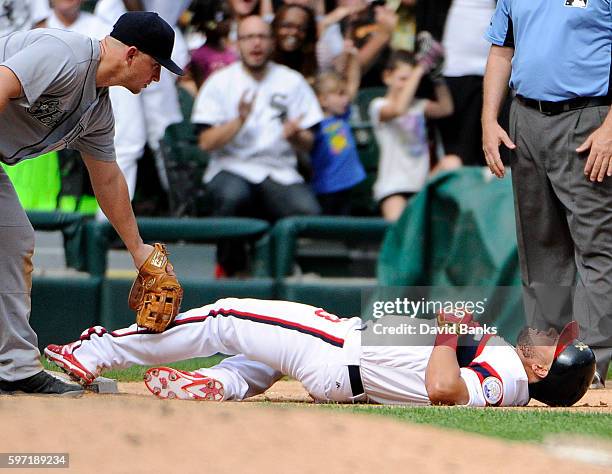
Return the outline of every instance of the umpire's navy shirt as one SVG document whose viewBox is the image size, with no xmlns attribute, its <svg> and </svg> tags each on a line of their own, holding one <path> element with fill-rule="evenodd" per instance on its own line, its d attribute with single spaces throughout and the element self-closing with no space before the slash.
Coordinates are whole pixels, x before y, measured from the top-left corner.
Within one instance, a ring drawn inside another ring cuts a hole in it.
<svg viewBox="0 0 612 474">
<path fill-rule="evenodd" d="M 589 97 L 606 96 L 612 92 L 612 0 L 499 0 L 486 37 L 493 45 L 514 47 L 510 87 L 522 96 L 533 99 L 549 101 L 560 101 L 576 97 Z"/>
</svg>

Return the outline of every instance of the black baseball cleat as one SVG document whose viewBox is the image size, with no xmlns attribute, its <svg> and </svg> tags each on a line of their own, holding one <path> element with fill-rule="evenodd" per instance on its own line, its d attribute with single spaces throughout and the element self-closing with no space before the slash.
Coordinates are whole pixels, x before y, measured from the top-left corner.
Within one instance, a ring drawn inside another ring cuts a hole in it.
<svg viewBox="0 0 612 474">
<path fill-rule="evenodd" d="M 84 392 L 83 388 L 79 385 L 68 383 L 47 373 L 44 370 L 28 378 L 16 381 L 6 381 L 0 380 L 0 394 L 12 394 L 17 392 L 21 392 L 29 394 L 52 395 L 66 396 L 68 397 L 82 395 Z"/>
</svg>

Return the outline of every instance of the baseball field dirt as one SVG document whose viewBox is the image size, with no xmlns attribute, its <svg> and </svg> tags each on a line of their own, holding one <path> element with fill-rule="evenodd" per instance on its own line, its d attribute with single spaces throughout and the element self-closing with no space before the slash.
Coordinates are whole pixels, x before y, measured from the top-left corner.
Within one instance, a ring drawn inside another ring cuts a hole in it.
<svg viewBox="0 0 612 474">
<path fill-rule="evenodd" d="M 437 473 L 522 472 L 588 473 L 612 472 L 610 468 L 559 458 L 541 445 L 511 442 L 423 425 L 414 425 L 387 418 L 316 409 L 298 382 L 281 380 L 265 394 L 249 402 L 199 402 L 159 400 L 152 396 L 141 383 L 120 383 L 118 395 L 98 395 L 91 393 L 75 399 L 28 396 L 0 396 L 1 452 L 69 452 L 71 465 L 67 472 L 126 473 L 190 472 L 231 473 L 369 473 L 420 472 Z M 571 410 L 612 413 L 612 389 L 591 391 Z M 16 472 L 31 472 L 19 468 Z"/>
</svg>

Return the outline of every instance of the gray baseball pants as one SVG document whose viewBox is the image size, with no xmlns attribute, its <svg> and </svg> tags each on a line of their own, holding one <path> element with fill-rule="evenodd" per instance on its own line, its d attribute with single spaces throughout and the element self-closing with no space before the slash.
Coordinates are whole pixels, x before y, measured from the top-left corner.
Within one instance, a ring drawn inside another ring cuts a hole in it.
<svg viewBox="0 0 612 474">
<path fill-rule="evenodd" d="M 39 360 L 40 354 L 37 347 L 37 336 L 29 324 L 31 305 L 32 257 L 34 249 L 34 231 L 19 201 L 13 186 L 4 170 L 0 166 L 0 347 L 0 379 L 7 381 L 22 380 L 43 370 Z"/>
<path fill-rule="evenodd" d="M 602 183 L 592 182 L 583 174 L 588 154 L 580 155 L 575 151 L 603 122 L 609 110 L 608 106 L 584 108 L 550 116 L 526 106 L 515 99 L 510 112 L 510 135 L 517 147 L 511 157 L 518 248 L 528 325 L 536 327 L 555 327 L 559 329 L 573 317 L 580 325 L 582 339 L 594 349 L 600 373 L 607 370 L 612 350 L 612 177 L 606 177 Z"/>
</svg>

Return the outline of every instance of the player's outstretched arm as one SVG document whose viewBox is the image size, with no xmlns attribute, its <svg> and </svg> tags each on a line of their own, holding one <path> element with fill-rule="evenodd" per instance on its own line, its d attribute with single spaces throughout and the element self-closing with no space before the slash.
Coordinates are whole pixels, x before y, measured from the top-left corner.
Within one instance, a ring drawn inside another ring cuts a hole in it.
<svg viewBox="0 0 612 474">
<path fill-rule="evenodd" d="M 107 162 L 95 159 L 86 155 L 82 156 L 88 170 L 95 195 L 101 208 L 125 244 L 134 261 L 136 268 L 140 268 L 149 255 L 153 251 L 153 247 L 143 243 L 139 233 L 135 217 L 133 213 L 126 182 L 120 169 L 115 161 Z"/>
</svg>

